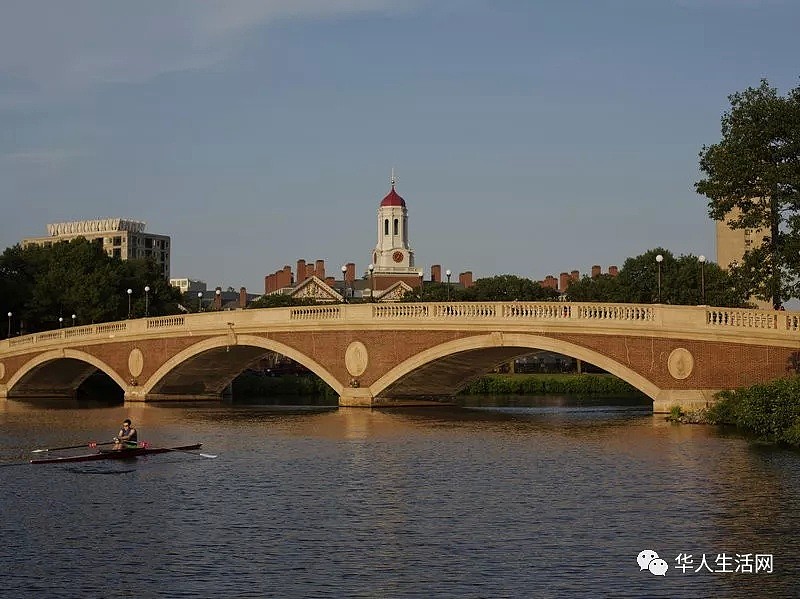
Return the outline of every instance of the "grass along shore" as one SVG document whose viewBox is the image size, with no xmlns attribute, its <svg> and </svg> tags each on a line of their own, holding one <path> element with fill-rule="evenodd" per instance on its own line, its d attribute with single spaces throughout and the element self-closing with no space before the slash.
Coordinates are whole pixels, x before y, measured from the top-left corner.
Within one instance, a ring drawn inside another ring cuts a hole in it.
<svg viewBox="0 0 800 599">
<path fill-rule="evenodd" d="M 607 374 L 490 374 L 479 378 L 469 384 L 459 395 L 567 395 L 593 397 L 645 398 L 644 394 L 615 376 Z M 273 376 L 265 376 L 252 372 L 246 372 L 236 378 L 233 384 L 234 401 L 271 396 L 311 397 L 335 400 L 337 395 L 320 379 L 312 375 L 299 376 L 295 375 Z"/>
<path fill-rule="evenodd" d="M 492 374 L 483 376 L 470 383 L 460 394 L 465 395 L 487 394 L 492 395 L 567 395 L 593 397 L 598 396 L 645 398 L 644 394 L 631 385 L 613 375 L 607 374 L 554 374 Z"/>
</svg>

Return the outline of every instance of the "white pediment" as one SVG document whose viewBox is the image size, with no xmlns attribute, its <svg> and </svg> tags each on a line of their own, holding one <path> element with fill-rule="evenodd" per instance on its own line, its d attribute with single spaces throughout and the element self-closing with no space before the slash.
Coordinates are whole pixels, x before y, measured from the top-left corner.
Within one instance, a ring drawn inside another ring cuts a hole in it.
<svg viewBox="0 0 800 599">
<path fill-rule="evenodd" d="M 385 290 L 375 293 L 375 300 L 381 302 L 397 302 L 402 300 L 407 293 L 413 291 L 412 287 L 403 281 L 398 281 Z"/>
<path fill-rule="evenodd" d="M 321 302 L 342 302 L 342 296 L 320 279 L 313 275 L 306 279 L 294 288 L 291 293 L 291 297 L 299 299 L 311 299 Z"/>
</svg>

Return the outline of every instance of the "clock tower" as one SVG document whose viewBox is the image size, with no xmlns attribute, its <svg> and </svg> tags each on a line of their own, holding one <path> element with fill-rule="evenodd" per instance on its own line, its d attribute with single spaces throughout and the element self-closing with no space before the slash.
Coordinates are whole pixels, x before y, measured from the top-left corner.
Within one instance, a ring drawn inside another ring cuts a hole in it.
<svg viewBox="0 0 800 599">
<path fill-rule="evenodd" d="M 390 191 L 382 200 L 377 211 L 377 243 L 371 257 L 371 261 L 374 266 L 375 289 L 385 289 L 390 284 L 402 280 L 414 287 L 419 285 L 421 270 L 414 267 L 414 253 L 408 243 L 408 212 L 405 201 L 395 190 L 396 180 L 392 171 Z"/>
</svg>

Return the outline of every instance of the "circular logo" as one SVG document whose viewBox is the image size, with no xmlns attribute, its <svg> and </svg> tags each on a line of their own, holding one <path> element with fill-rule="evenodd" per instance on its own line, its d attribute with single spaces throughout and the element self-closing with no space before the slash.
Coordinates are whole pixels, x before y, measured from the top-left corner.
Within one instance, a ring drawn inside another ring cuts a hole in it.
<svg viewBox="0 0 800 599">
<path fill-rule="evenodd" d="M 668 369 L 671 376 L 678 380 L 682 380 L 688 378 L 692 373 L 694 366 L 694 359 L 691 353 L 686 348 L 675 348 L 670 354 L 668 358 Z"/>
<path fill-rule="evenodd" d="M 400 251 L 395 251 L 393 254 L 393 260 L 398 263 L 402 262 L 404 257 L 403 253 Z"/>
<path fill-rule="evenodd" d="M 345 353 L 345 364 L 347 369 L 351 376 L 356 377 L 361 376 L 366 369 L 368 362 L 368 353 L 367 349 L 363 343 L 359 341 L 354 341 L 348 346 Z"/>
</svg>

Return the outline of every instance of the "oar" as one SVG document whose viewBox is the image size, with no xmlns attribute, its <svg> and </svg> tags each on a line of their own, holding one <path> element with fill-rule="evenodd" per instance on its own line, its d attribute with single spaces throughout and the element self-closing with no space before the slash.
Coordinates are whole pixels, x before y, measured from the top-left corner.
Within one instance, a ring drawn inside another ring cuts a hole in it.
<svg viewBox="0 0 800 599">
<path fill-rule="evenodd" d="M 67 446 L 48 448 L 43 448 L 32 450 L 32 453 L 39 453 L 59 450 L 74 449 L 79 448 L 88 447 L 92 448 L 101 445 L 110 445 L 115 443 L 115 441 L 103 442 L 99 442 L 89 441 L 91 442 L 86 442 L 79 445 Z"/>
<path fill-rule="evenodd" d="M 213 459 L 218 457 L 217 455 L 197 452 L 191 450 L 187 450 L 174 448 L 165 448 L 169 451 L 180 452 L 201 457 Z"/>
</svg>

